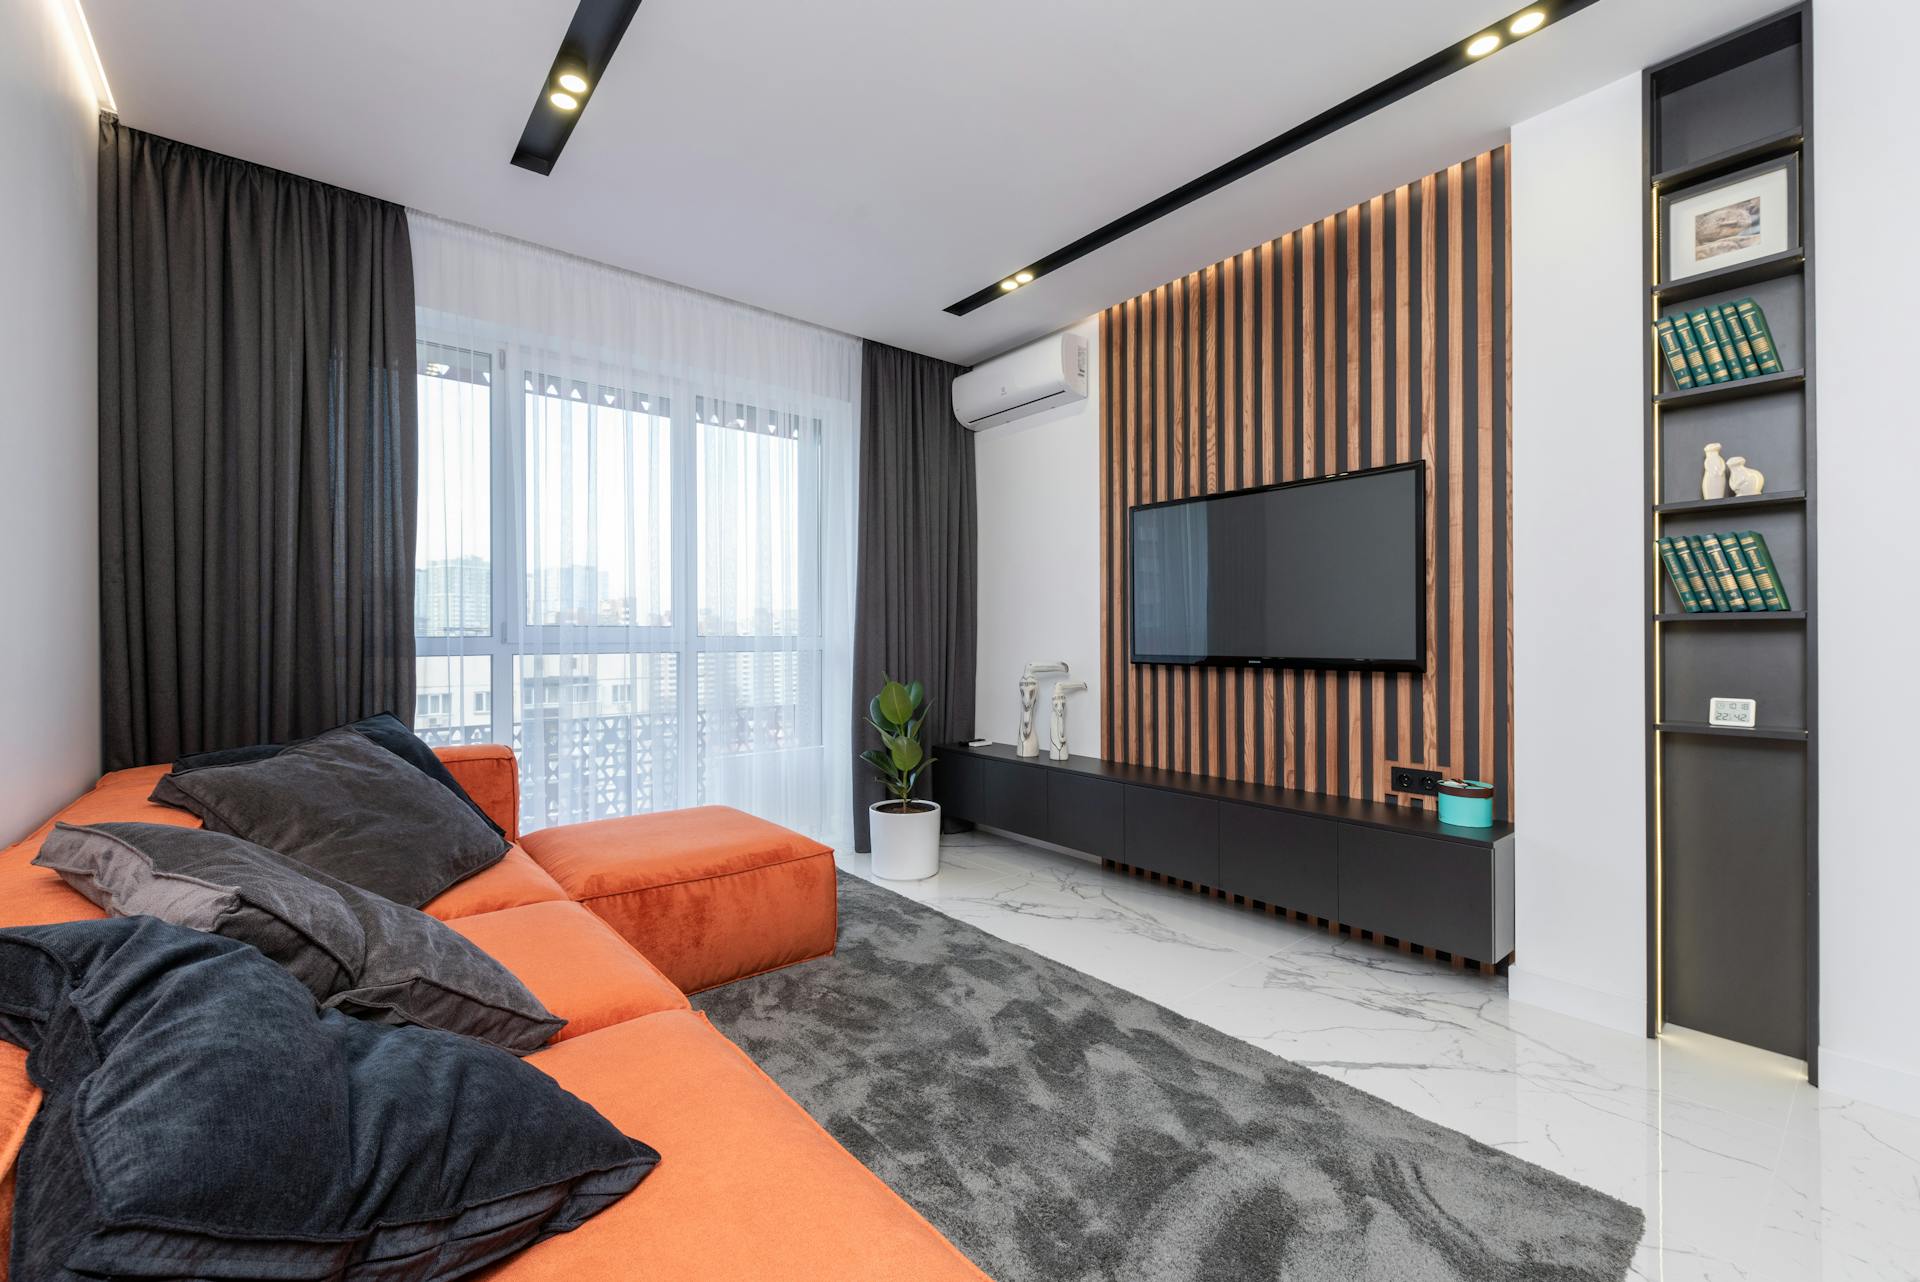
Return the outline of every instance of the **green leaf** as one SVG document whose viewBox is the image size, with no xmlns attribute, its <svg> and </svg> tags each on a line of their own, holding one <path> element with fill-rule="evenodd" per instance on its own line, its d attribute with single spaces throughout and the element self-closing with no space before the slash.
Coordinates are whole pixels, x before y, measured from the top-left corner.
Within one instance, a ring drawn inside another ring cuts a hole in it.
<svg viewBox="0 0 1920 1282">
<path fill-rule="evenodd" d="M 919 742 L 903 737 L 895 737 L 890 744 L 892 762 L 895 767 L 903 772 L 909 772 L 918 768 L 924 759 L 924 752 Z"/>
<path fill-rule="evenodd" d="M 891 756 L 881 749 L 867 749 L 859 754 L 861 760 L 878 770 L 890 773 L 892 768 Z"/>
<path fill-rule="evenodd" d="M 925 699 L 925 692 L 923 683 L 917 680 L 910 683 L 907 688 L 909 698 L 914 709 L 919 710 Z"/>
<path fill-rule="evenodd" d="M 876 702 L 883 717 L 896 726 L 905 726 L 911 719 L 916 707 L 906 687 L 897 682 L 889 681 L 878 695 Z"/>
<path fill-rule="evenodd" d="M 884 715 L 881 704 L 880 698 L 877 694 L 869 703 L 868 716 L 870 723 L 883 734 L 894 733 L 900 729 L 899 724 L 891 722 Z"/>
</svg>

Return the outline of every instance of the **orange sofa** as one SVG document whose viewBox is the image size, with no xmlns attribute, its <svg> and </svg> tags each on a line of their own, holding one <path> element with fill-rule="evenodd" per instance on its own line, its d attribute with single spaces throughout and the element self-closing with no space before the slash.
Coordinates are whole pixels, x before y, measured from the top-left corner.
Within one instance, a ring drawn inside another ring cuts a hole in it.
<svg viewBox="0 0 1920 1282">
<path fill-rule="evenodd" d="M 439 753 L 464 788 L 515 840 L 505 859 L 437 897 L 426 908 L 512 970 L 567 1025 L 529 1061 L 663 1155 L 661 1165 L 635 1192 L 579 1229 L 534 1246 L 485 1275 L 500 1282 L 658 1278 L 700 1282 L 984 1279 L 985 1275 L 837 1143 L 686 1000 L 686 993 L 832 952 L 836 926 L 833 852 L 797 834 L 723 807 L 555 827 L 518 839 L 518 772 L 509 748 L 478 745 Z M 100 911 L 51 872 L 30 863 L 53 824 L 140 821 L 199 826 L 197 817 L 145 800 L 165 766 L 112 773 L 26 839 L 0 853 L 0 928 L 99 917 Z M 0 1249 L 11 1212 L 14 1155 L 38 1101 L 16 1048 L 0 1043 Z"/>
</svg>

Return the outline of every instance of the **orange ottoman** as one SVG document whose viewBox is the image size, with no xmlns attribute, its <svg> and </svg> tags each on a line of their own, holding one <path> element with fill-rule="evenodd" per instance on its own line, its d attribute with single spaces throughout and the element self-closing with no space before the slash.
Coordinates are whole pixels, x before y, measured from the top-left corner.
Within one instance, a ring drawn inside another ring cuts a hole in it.
<svg viewBox="0 0 1920 1282">
<path fill-rule="evenodd" d="M 728 807 L 711 806 L 553 827 L 524 836 L 526 852 L 573 898 L 607 922 L 688 994 L 833 952 L 836 934 L 836 875 L 831 849 L 792 831 Z"/>
</svg>

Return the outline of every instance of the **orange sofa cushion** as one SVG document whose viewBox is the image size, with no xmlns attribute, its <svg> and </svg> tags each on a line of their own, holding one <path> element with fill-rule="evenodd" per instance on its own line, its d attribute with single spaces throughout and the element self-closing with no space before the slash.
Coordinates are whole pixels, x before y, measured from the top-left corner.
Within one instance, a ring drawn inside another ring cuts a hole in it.
<svg viewBox="0 0 1920 1282">
<path fill-rule="evenodd" d="M 448 927 L 468 939 L 517 976 L 554 1015 L 568 1022 L 553 1040 L 560 1041 L 660 1010 L 688 1010 L 688 1001 L 677 987 L 598 918 L 577 903 L 563 900 L 515 907 L 451 920 Z"/>
<path fill-rule="evenodd" d="M 10 1256 L 16 1161 L 28 1129 L 40 1106 L 42 1092 L 31 1084 L 26 1071 L 27 1051 L 7 1042 L 0 1042 L 0 1282 L 6 1282 Z"/>
<path fill-rule="evenodd" d="M 520 844 L 515 843 L 498 862 L 453 885 L 423 906 L 423 911 L 443 921 L 530 904 L 546 902 L 568 902 L 568 897 L 559 884 L 532 859 Z"/>
<path fill-rule="evenodd" d="M 575 1230 L 542 1242 L 483 1276 L 502 1282 L 617 1282 L 640 1278 L 722 1280 L 779 1279 L 783 1282 L 892 1282 L 984 1282 L 986 1276 L 831 1137 L 698 1012 L 659 1013 L 560 1043 L 528 1058 L 568 1090 L 592 1104 L 619 1128 L 659 1149 L 663 1160 L 643 1187 Z"/>
<path fill-rule="evenodd" d="M 554 827 L 527 835 L 526 850 L 571 897 L 591 908 L 685 991 L 692 992 L 833 952 L 837 925 L 835 872 L 831 849 L 790 830 L 727 807 L 710 806 Z"/>
<path fill-rule="evenodd" d="M 434 751 L 462 788 L 504 831 L 510 842 L 519 837 L 520 786 L 516 757 L 510 746 L 495 744 L 445 746 Z"/>
</svg>

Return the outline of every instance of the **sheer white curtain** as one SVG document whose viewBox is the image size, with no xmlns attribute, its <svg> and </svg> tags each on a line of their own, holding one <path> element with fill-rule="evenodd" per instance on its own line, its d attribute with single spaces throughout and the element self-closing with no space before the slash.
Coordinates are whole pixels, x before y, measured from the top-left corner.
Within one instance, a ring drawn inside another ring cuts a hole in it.
<svg viewBox="0 0 1920 1282">
<path fill-rule="evenodd" d="M 416 578 L 419 673 L 416 727 L 430 742 L 511 742 L 520 753 L 525 827 L 701 804 L 731 805 L 844 845 L 853 754 L 849 727 L 860 361 L 857 339 L 410 211 L 420 338 L 421 502 Z"/>
</svg>

